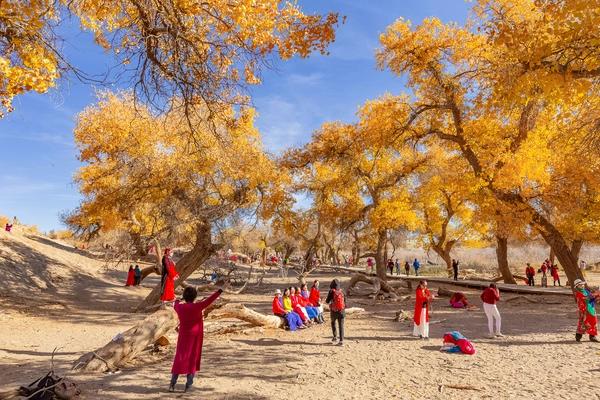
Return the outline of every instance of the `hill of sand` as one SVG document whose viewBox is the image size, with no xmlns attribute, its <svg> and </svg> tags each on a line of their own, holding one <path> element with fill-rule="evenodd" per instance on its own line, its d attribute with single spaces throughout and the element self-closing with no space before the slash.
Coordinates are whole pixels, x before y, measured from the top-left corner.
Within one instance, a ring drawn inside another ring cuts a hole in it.
<svg viewBox="0 0 600 400">
<path fill-rule="evenodd" d="M 400 308 L 412 312 L 414 298 L 395 303 L 369 300 L 366 288 L 348 300 L 349 306 L 365 307 L 366 313 L 346 319 L 346 345 L 341 347 L 331 345 L 329 323 L 298 332 L 257 329 L 246 334 L 206 335 L 201 372 L 196 379 L 196 390 L 188 394 L 166 392 L 174 346 L 158 354 L 144 354 L 130 366 L 114 374 L 72 375 L 89 399 L 279 399 L 294 396 L 309 396 L 314 399 L 375 399 L 386 398 L 409 399 L 559 399 L 599 398 L 600 346 L 586 341 L 578 344 L 573 340 L 576 321 L 575 305 L 571 297 L 546 295 L 512 299 L 515 295 L 505 294 L 499 305 L 503 320 L 504 339 L 486 339 L 486 319 L 481 309 L 470 311 L 450 309 L 445 298 L 434 300 L 430 341 L 411 337 L 412 321 L 396 322 L 392 318 Z M 55 350 L 54 362 L 57 372 L 64 374 L 81 354 L 99 347 L 143 317 L 130 311 L 157 283 L 157 276 L 151 276 L 138 288 L 123 287 L 127 265 L 107 267 L 101 257 L 40 236 L 26 236 L 17 231 L 13 234 L 0 233 L 0 386 L 12 387 L 32 381 L 49 371 L 51 354 Z M 259 287 L 252 282 L 242 296 L 225 295 L 226 299 L 240 301 L 258 311 L 269 313 L 273 289 L 297 283 L 295 277 L 281 278 L 269 271 Z M 443 332 L 458 329 L 474 343 L 477 353 L 469 356 L 439 352 Z M 478 292 L 462 289 L 475 306 L 481 307 Z M 335 275 L 323 272 L 313 275 L 326 285 Z M 175 343 L 177 334 L 173 331 L 168 337 Z M 200 283 L 194 275 L 189 284 Z M 215 322 L 207 320 L 207 330 Z M 338 274 L 345 281 L 350 275 Z"/>
</svg>

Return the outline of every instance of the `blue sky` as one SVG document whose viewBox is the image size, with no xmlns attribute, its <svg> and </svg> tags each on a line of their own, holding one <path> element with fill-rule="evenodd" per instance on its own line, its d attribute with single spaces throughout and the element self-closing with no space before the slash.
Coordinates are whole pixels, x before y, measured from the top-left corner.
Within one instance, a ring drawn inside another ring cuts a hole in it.
<svg viewBox="0 0 600 400">
<path fill-rule="evenodd" d="M 402 80 L 386 71 L 380 71 L 375 68 L 374 53 L 378 45 L 378 37 L 396 18 L 403 17 L 417 23 L 427 16 L 436 16 L 445 21 L 465 22 L 470 4 L 461 0 L 299 0 L 306 12 L 336 11 L 347 17 L 345 24 L 338 29 L 336 42 L 332 45 L 328 56 L 315 55 L 309 58 L 274 63 L 274 69 L 262 72 L 263 84 L 251 89 L 254 104 L 259 114 L 257 124 L 263 134 L 263 139 L 268 150 L 276 153 L 289 146 L 301 145 L 310 139 L 310 134 L 324 122 L 333 120 L 352 121 L 359 105 L 386 92 L 399 93 L 403 91 Z M 16 110 L 0 122 L 0 215 L 16 216 L 24 223 L 38 225 L 42 230 L 61 229 L 59 213 L 76 208 L 81 197 L 71 179 L 79 164 L 72 134 L 75 115 L 94 100 L 97 87 L 79 82 L 72 76 L 59 80 L 57 88 L 46 94 L 28 94 L 18 97 L 14 103 Z M 95 46 L 88 34 L 78 32 L 74 23 L 65 29 L 66 40 L 64 50 L 72 64 L 91 74 L 100 73 L 113 64 L 112 56 Z"/>
</svg>

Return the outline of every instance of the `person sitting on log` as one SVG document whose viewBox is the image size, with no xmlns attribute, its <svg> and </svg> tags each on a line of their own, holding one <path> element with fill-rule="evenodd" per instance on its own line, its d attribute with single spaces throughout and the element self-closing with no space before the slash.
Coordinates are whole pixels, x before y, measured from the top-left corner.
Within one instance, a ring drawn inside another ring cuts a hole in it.
<svg viewBox="0 0 600 400">
<path fill-rule="evenodd" d="M 171 249 L 166 247 L 162 261 L 161 288 L 162 288 L 161 295 L 161 300 L 163 303 L 172 302 L 175 298 L 175 280 L 179 278 L 175 265 L 171 258 Z"/>
<path fill-rule="evenodd" d="M 467 308 L 468 306 L 468 302 L 466 296 L 461 292 L 455 292 L 450 299 L 449 303 L 450 303 L 451 307 L 456 308 Z"/>
<path fill-rule="evenodd" d="M 314 280 L 309 296 L 309 300 L 313 306 L 317 307 L 319 310 L 321 317 L 322 322 L 325 322 L 324 313 L 324 309 L 323 307 L 319 289 L 320 283 L 318 280 Z"/>
<path fill-rule="evenodd" d="M 203 342 L 203 312 L 209 306 L 220 296 L 223 291 L 221 288 L 208 297 L 199 302 L 195 302 L 197 295 L 197 289 L 188 285 L 183 292 L 183 298 L 186 302 L 182 304 L 179 300 L 175 301 L 174 309 L 179 319 L 179 327 L 176 351 L 171 371 L 172 375 L 168 391 L 173 392 L 180 374 L 185 374 L 187 378 L 184 392 L 187 392 L 192 385 L 195 373 L 200 370 L 202 348 Z"/>
<path fill-rule="evenodd" d="M 126 286 L 132 286 L 135 284 L 135 280 L 134 273 L 133 265 L 130 265 L 129 268 L 126 282 Z"/>
<path fill-rule="evenodd" d="M 294 331 L 298 329 L 304 329 L 305 327 L 299 315 L 293 311 L 286 311 L 283 304 L 283 300 L 281 291 L 277 288 L 272 304 L 272 308 L 273 314 L 282 318 L 283 318 L 286 324 L 290 331 Z"/>
<path fill-rule="evenodd" d="M 283 306 L 285 311 L 288 312 L 295 312 L 300 318 L 303 324 L 307 323 L 308 318 L 303 315 L 297 308 L 293 306 L 293 302 L 291 296 L 291 292 L 290 288 L 285 288 L 283 294 Z"/>
<path fill-rule="evenodd" d="M 302 290 L 297 287 L 295 288 L 297 299 L 300 305 L 304 307 L 307 311 L 309 318 L 313 321 L 317 323 L 321 323 L 323 322 L 320 317 L 320 313 L 318 308 L 313 306 L 310 302 L 308 298 L 309 296 L 308 292 L 306 288 L 306 284 L 302 284 Z"/>
<path fill-rule="evenodd" d="M 304 323 L 310 325 L 312 322 L 311 318 L 308 313 L 307 309 L 299 302 L 299 297 L 296 292 L 296 288 L 292 286 L 289 288 L 290 292 L 290 297 L 294 311 L 300 315 Z"/>
</svg>

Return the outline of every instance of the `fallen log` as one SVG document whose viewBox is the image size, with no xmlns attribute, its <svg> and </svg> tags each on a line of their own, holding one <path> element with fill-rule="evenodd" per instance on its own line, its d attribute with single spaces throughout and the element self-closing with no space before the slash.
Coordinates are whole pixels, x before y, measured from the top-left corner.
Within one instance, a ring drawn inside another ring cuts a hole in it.
<svg viewBox="0 0 600 400">
<path fill-rule="evenodd" d="M 540 303 L 540 301 L 536 299 L 531 298 L 521 295 L 513 297 L 512 297 L 505 299 L 505 302 L 509 302 L 517 300 L 525 300 L 531 303 Z"/>
<path fill-rule="evenodd" d="M 177 326 L 178 320 L 176 314 L 172 308 L 169 308 L 157 311 L 144 319 L 131 328 L 117 336 L 104 346 L 94 351 L 88 353 L 79 358 L 74 364 L 72 369 L 81 372 L 104 372 L 118 370 L 121 365 L 134 358 L 150 345 L 154 344 L 159 338 Z"/>
<path fill-rule="evenodd" d="M 442 287 L 439 287 L 438 290 L 438 296 L 441 297 L 452 297 L 456 292 L 448 290 Z"/>
<path fill-rule="evenodd" d="M 381 293 L 384 297 L 388 297 L 395 301 L 399 298 L 394 288 L 390 286 L 388 282 L 381 280 L 377 277 L 369 278 L 365 274 L 361 273 L 356 273 L 351 279 L 348 283 L 345 290 L 346 295 L 351 296 L 352 290 L 359 282 L 363 282 L 373 286 L 373 292 L 369 295 L 375 298 Z"/>
<path fill-rule="evenodd" d="M 235 318 L 249 323 L 254 326 L 260 326 L 268 328 L 273 328 L 275 329 L 284 327 L 284 323 L 282 318 L 274 315 L 268 315 L 262 314 L 246 307 L 240 303 L 229 303 L 211 313 L 210 318 L 214 319 Z"/>
</svg>

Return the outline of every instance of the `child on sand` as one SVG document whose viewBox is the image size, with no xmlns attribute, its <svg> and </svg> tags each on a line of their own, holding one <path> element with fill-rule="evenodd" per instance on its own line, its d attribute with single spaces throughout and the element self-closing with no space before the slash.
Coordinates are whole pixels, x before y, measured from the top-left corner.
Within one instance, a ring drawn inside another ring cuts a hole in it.
<svg viewBox="0 0 600 400">
<path fill-rule="evenodd" d="M 180 322 L 179 327 L 176 351 L 171 372 L 172 375 L 169 387 L 169 391 L 174 392 L 179 374 L 185 374 L 187 379 L 184 391 L 188 391 L 193 384 L 194 374 L 200 370 L 201 358 L 203 339 L 203 311 L 219 297 L 223 290 L 219 289 L 207 298 L 197 303 L 194 302 L 197 296 L 197 290 L 193 287 L 185 287 L 183 294 L 183 298 L 186 302 L 182 304 L 179 300 L 175 301 L 174 309 L 178 316 Z"/>
<path fill-rule="evenodd" d="M 332 342 L 335 343 L 338 339 L 336 328 L 336 321 L 338 322 L 339 330 L 339 340 L 338 345 L 342 346 L 344 338 L 345 301 L 345 297 L 343 292 L 340 288 L 339 281 L 335 278 L 331 283 L 329 292 L 325 302 L 330 305 L 330 314 L 333 337 Z"/>
<path fill-rule="evenodd" d="M 499 291 L 495 283 L 491 283 L 481 294 L 481 298 L 483 302 L 483 308 L 487 318 L 488 322 L 489 338 L 500 337 L 504 336 L 501 332 L 501 317 L 496 305 L 496 304 L 500 299 Z M 494 318 L 495 320 L 495 332 L 494 329 Z"/>
</svg>

